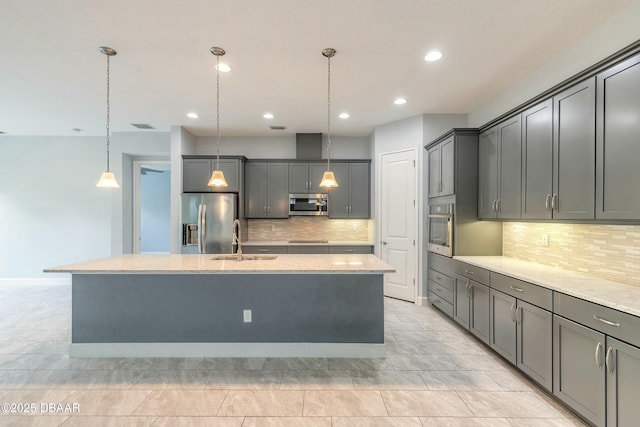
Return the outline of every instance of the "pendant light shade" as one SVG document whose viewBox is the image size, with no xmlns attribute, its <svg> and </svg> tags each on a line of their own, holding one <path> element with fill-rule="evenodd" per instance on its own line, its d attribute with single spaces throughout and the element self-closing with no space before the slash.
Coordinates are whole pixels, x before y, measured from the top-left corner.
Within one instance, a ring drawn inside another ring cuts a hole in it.
<svg viewBox="0 0 640 427">
<path fill-rule="evenodd" d="M 318 186 L 325 188 L 333 188 L 338 187 L 338 184 L 335 177 L 333 172 L 328 170 L 326 171 L 325 171 L 322 177 L 321 182 Z"/>
<path fill-rule="evenodd" d="M 220 169 L 219 164 L 220 128 L 219 120 L 220 106 L 220 84 L 219 80 L 220 72 L 220 57 L 226 53 L 225 50 L 219 47 L 213 47 L 209 49 L 211 53 L 216 56 L 216 116 L 217 138 L 217 148 L 216 167 L 211 176 L 207 185 L 212 187 L 221 188 L 228 187 L 223 171 Z"/>
<path fill-rule="evenodd" d="M 110 84 L 110 57 L 118 54 L 115 50 L 109 47 L 100 47 L 100 51 L 107 57 L 106 80 L 106 149 L 107 160 L 106 167 L 106 171 L 102 173 L 100 179 L 96 185 L 98 188 L 118 188 L 120 187 L 114 175 L 110 170 Z"/>
<path fill-rule="evenodd" d="M 339 186 L 334 174 L 331 170 L 330 164 L 331 148 L 331 71 L 330 60 L 336 54 L 336 50 L 332 48 L 327 48 L 322 50 L 322 55 L 327 57 L 328 65 L 327 106 L 328 110 L 327 125 L 327 136 L 328 140 L 327 151 L 327 169 L 324 173 L 321 181 L 318 187 L 325 188 L 334 188 Z"/>
</svg>

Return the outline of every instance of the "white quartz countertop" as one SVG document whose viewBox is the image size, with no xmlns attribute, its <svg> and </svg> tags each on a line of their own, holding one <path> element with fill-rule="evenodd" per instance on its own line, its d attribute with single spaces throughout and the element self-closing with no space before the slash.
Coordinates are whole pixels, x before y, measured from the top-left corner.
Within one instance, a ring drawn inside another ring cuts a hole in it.
<svg viewBox="0 0 640 427">
<path fill-rule="evenodd" d="M 320 241 L 311 242 L 311 241 L 303 243 L 298 242 L 294 243 L 290 243 L 289 241 L 259 241 L 251 241 L 242 242 L 242 246 L 325 246 L 374 246 L 374 242 L 352 241 L 334 241 L 318 242 Z M 300 241 L 306 239 L 295 239 Z"/>
<path fill-rule="evenodd" d="M 566 294 L 634 315 L 640 316 L 640 287 L 629 285 L 563 269 L 520 260 L 514 258 L 498 256 L 455 256 L 454 259 L 528 282 Z"/>
<path fill-rule="evenodd" d="M 48 268 L 43 271 L 47 272 L 81 274 L 267 274 L 379 274 L 396 271 L 392 267 L 373 255 L 365 254 L 329 254 L 279 255 L 273 260 L 247 260 L 239 261 L 231 260 L 221 261 L 211 260 L 216 255 L 210 254 L 189 255 L 185 254 L 129 254 L 124 255 L 87 261 L 63 266 Z"/>
</svg>

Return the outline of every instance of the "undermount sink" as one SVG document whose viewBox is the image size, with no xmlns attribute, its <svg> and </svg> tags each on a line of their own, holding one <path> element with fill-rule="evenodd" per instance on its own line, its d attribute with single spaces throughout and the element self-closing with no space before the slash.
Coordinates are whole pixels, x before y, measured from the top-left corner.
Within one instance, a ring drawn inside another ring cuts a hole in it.
<svg viewBox="0 0 640 427">
<path fill-rule="evenodd" d="M 293 243 L 293 244 L 297 243 L 316 244 L 327 244 L 328 242 L 328 240 L 324 239 L 320 240 L 291 240 L 287 242 L 289 243 Z"/>
<path fill-rule="evenodd" d="M 238 254 L 226 254 L 224 255 L 218 255 L 210 259 L 213 260 L 229 260 L 234 261 L 255 260 L 274 260 L 278 257 L 275 255 L 244 255 L 239 259 Z"/>
</svg>

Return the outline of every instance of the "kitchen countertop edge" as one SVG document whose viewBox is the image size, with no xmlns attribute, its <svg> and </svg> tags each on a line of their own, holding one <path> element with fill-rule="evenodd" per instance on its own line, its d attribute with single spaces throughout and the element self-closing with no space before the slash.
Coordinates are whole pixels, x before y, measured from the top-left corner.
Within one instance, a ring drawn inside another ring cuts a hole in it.
<svg viewBox="0 0 640 427">
<path fill-rule="evenodd" d="M 633 315 L 640 317 L 640 287 L 613 281 L 586 274 L 509 257 L 499 256 L 453 256 L 454 259 L 501 274 L 508 276 L 565 294 Z"/>
</svg>

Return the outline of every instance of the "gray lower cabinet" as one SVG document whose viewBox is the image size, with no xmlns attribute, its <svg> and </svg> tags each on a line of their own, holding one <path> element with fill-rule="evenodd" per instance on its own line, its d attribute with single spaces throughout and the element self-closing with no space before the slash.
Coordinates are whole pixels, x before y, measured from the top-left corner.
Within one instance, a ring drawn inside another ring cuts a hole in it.
<svg viewBox="0 0 640 427">
<path fill-rule="evenodd" d="M 345 246 L 339 245 L 341 246 L 329 246 L 329 254 L 373 254 L 373 246 Z"/>
<path fill-rule="evenodd" d="M 640 181 L 640 169 L 637 162 L 640 157 L 640 145 L 637 138 L 640 132 L 640 60 L 639 54 L 597 75 L 596 138 L 596 218 L 608 220 L 640 220 L 640 191 L 631 189 Z"/>
<path fill-rule="evenodd" d="M 329 189 L 329 217 L 336 219 L 340 218 L 349 219 L 366 219 L 370 218 L 370 166 L 369 162 L 334 162 L 331 167 L 340 187 Z"/>
<path fill-rule="evenodd" d="M 489 294 L 489 287 L 456 273 L 454 287 L 454 319 L 460 324 L 486 343 L 489 343 L 489 311 L 490 307 Z"/>
<path fill-rule="evenodd" d="M 287 246 L 273 245 L 257 246 L 259 245 L 242 246 L 243 253 L 248 254 L 288 254 Z"/>
<path fill-rule="evenodd" d="M 552 392 L 553 381 L 552 354 L 553 348 L 552 313 L 529 303 L 518 300 L 516 310 L 517 336 L 517 346 L 516 352 L 517 358 L 516 366 L 548 390 Z"/>
<path fill-rule="evenodd" d="M 289 164 L 280 162 L 247 162 L 245 169 L 245 218 L 289 218 L 289 194 L 288 190 L 289 178 Z"/>
<path fill-rule="evenodd" d="M 222 170 L 229 187 L 219 188 L 210 187 L 207 185 L 213 171 L 217 166 L 216 158 L 193 158 L 183 157 L 183 192 L 239 192 L 240 188 L 240 174 L 241 170 L 240 165 L 241 161 L 237 159 L 220 159 L 218 167 Z"/>
<path fill-rule="evenodd" d="M 490 347 L 507 360 L 516 366 L 517 360 L 517 338 L 516 319 L 515 315 L 516 311 L 516 298 L 491 288 L 490 293 Z"/>
<path fill-rule="evenodd" d="M 453 317 L 454 311 L 453 307 L 454 299 L 454 261 L 450 258 L 439 255 L 429 252 L 427 260 L 428 264 L 427 275 L 427 294 L 429 302 L 448 316 Z"/>
<path fill-rule="evenodd" d="M 553 349 L 554 363 L 553 394 L 596 426 L 605 426 L 606 379 L 605 372 L 605 335 L 590 328 L 581 325 L 554 314 L 553 321 L 554 344 Z"/>
<path fill-rule="evenodd" d="M 288 254 L 329 254 L 329 248 L 327 245 L 321 246 L 295 246 L 291 245 L 293 246 L 288 246 Z"/>
<path fill-rule="evenodd" d="M 605 357 L 605 364 L 607 372 L 607 426 L 612 427 L 636 426 L 640 419 L 640 348 L 625 343 L 607 336 L 606 340 L 607 346 Z"/>
</svg>

